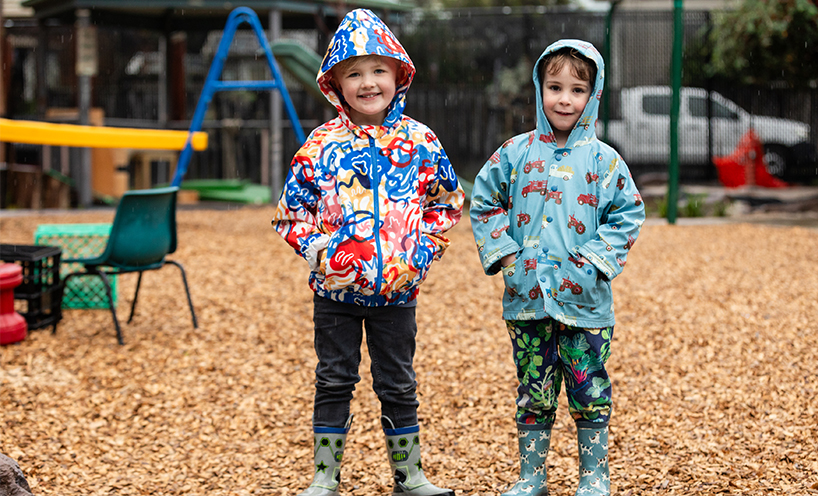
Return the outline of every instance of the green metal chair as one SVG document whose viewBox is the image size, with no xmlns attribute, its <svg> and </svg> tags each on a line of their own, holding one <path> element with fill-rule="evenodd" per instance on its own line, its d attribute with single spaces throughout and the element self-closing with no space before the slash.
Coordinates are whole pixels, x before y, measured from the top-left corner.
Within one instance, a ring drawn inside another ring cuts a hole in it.
<svg viewBox="0 0 818 496">
<path fill-rule="evenodd" d="M 132 321 L 136 305 L 143 272 L 160 269 L 169 263 L 180 268 L 194 327 L 198 328 L 196 317 L 184 269 L 180 263 L 165 259 L 166 255 L 175 252 L 177 247 L 176 224 L 176 205 L 177 187 L 154 189 L 129 191 L 123 195 L 117 208 L 114 220 L 104 252 L 98 257 L 66 259 L 62 262 L 82 264 L 83 270 L 66 275 L 63 282 L 64 286 L 72 277 L 86 275 L 95 275 L 100 277 L 103 282 L 116 329 L 117 339 L 120 345 L 124 344 L 120 326 L 113 303 L 111 287 L 108 275 L 138 272 L 139 276 L 128 322 Z"/>
</svg>

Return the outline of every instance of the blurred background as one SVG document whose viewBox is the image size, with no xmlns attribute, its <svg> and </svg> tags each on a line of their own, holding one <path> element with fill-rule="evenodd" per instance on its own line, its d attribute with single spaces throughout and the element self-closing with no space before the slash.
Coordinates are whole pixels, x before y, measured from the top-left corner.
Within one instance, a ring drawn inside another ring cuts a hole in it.
<svg viewBox="0 0 818 496">
<path fill-rule="evenodd" d="M 575 0 L 528 2 L 518 0 L 310 1 L 247 0 L 241 4 L 254 9 L 267 31 L 300 122 L 306 133 L 335 114 L 311 82 L 288 68 L 310 68 L 319 61 L 341 17 L 356 6 L 374 9 L 398 36 L 417 66 L 417 75 L 408 95 L 406 113 L 433 128 L 460 176 L 470 181 L 495 149 L 511 136 L 534 128 L 532 64 L 547 45 L 563 37 L 592 41 L 606 59 L 606 89 L 602 101 L 598 135 L 620 151 L 638 182 L 666 177 L 669 159 L 670 64 L 674 33 L 673 2 L 644 0 L 601 1 Z M 91 125 L 188 130 L 230 9 L 240 4 L 211 0 L 0 0 L 2 11 L 0 46 L 0 118 L 79 123 L 82 64 L 88 62 L 78 41 L 92 32 L 89 121 Z M 776 177 L 795 185 L 818 185 L 818 7 L 815 0 L 687 0 L 683 2 L 683 85 L 679 124 L 680 179 L 684 183 L 719 183 L 713 157 L 730 155 L 751 128 L 762 142 L 768 171 Z M 270 91 L 232 91 L 217 93 L 208 108 L 202 128 L 209 134 L 208 150 L 194 153 L 185 179 L 239 180 L 268 187 L 285 171 L 299 145 L 289 121 L 283 118 L 282 150 L 277 156 L 272 150 Z M 76 148 L 0 142 L 1 207 L 76 206 L 77 164 L 81 159 Z M 96 150 L 92 156 L 94 202 L 112 202 L 125 191 L 169 183 L 179 154 L 172 151 Z M 265 80 L 271 77 L 255 34 L 244 28 L 235 35 L 222 76 L 223 80 Z M 297 47 L 285 54 L 280 47 Z"/>
</svg>

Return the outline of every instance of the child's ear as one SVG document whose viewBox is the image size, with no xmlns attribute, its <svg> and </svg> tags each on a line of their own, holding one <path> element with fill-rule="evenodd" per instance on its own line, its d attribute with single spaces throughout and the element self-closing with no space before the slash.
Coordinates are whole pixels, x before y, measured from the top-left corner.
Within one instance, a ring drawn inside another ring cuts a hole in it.
<svg viewBox="0 0 818 496">
<path fill-rule="evenodd" d="M 408 67 L 403 62 L 399 61 L 397 62 L 398 68 L 396 74 L 396 86 L 399 87 L 403 85 L 407 82 L 409 71 Z"/>
</svg>

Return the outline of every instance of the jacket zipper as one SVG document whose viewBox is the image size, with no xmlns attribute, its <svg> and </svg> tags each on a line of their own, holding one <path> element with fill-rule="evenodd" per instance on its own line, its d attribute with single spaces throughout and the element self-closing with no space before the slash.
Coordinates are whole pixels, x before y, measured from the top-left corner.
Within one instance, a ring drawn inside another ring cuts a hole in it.
<svg viewBox="0 0 818 496">
<path fill-rule="evenodd" d="M 382 252 L 380 244 L 380 232 L 379 223 L 380 219 L 379 208 L 379 176 L 377 166 L 377 156 L 378 150 L 375 144 L 374 138 L 368 136 L 370 148 L 370 159 L 372 170 L 373 200 L 374 204 L 374 223 L 373 228 L 374 240 L 377 256 L 377 272 L 375 280 L 375 294 L 379 296 L 382 283 L 383 263 Z"/>
</svg>

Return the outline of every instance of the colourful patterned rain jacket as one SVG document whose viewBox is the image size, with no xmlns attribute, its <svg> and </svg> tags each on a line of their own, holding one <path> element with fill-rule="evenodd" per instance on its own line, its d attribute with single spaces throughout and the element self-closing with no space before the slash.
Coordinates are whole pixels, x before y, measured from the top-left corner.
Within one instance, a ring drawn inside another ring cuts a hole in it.
<svg viewBox="0 0 818 496">
<path fill-rule="evenodd" d="M 626 164 L 614 149 L 598 140 L 595 134 L 598 106 L 604 83 L 604 64 L 601 56 L 591 44 L 577 40 L 563 40 L 549 46 L 540 57 L 533 72 L 537 110 L 537 128 L 507 141 L 492 155 L 475 180 L 470 211 L 473 231 L 484 270 L 489 276 L 501 271 L 500 258 L 516 253 L 516 262 L 502 269 L 506 290 L 503 299 L 505 320 L 531 320 L 552 317 L 565 324 L 589 328 L 598 328 L 615 325 L 611 281 L 622 271 L 645 217 L 644 206 Z M 539 67 L 544 56 L 565 46 L 574 47 L 596 63 L 598 72 L 590 100 L 563 148 L 558 148 L 552 129 L 544 113 Z M 584 256 L 590 263 L 579 261 Z"/>
<path fill-rule="evenodd" d="M 450 242 L 443 234 L 460 220 L 464 196 L 446 153 L 434 133 L 423 124 L 403 115 L 406 93 L 415 73 L 414 66 L 404 49 L 383 22 L 368 10 L 359 9 L 351 12 L 344 18 L 329 46 L 317 78 L 320 89 L 338 111 L 339 116 L 315 129 L 295 156 L 272 223 L 277 232 L 310 264 L 310 287 L 319 295 L 336 301 L 368 306 L 414 303 L 421 282 L 426 278 L 431 263 L 440 257 Z M 358 126 L 350 120 L 341 94 L 331 84 L 331 68 L 343 59 L 374 53 L 399 60 L 397 90 L 382 126 Z"/>
</svg>

